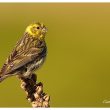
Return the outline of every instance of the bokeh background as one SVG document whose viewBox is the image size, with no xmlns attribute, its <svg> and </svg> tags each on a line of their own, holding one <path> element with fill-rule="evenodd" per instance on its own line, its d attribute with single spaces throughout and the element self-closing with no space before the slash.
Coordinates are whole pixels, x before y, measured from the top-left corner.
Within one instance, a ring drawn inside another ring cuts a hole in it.
<svg viewBox="0 0 110 110">
<path fill-rule="evenodd" d="M 1 3 L 0 6 L 0 68 L 3 64 L 18 40 L 22 36 L 27 25 L 34 21 L 39 21 L 44 23 L 48 28 L 48 33 L 46 37 L 46 40 L 48 48 L 48 56 L 46 61 L 42 68 L 37 71 L 38 77 L 38 81 L 43 82 L 44 86 L 44 91 L 51 96 L 51 104 L 50 102 L 51 107 L 110 107 L 110 103 L 107 103 L 107 101 L 110 101 L 110 4 L 100 3 L 70 3 L 72 4 L 66 3 L 5 3 L 7 4 Z M 20 87 L 20 81 L 15 77 L 10 77 L 0 84 L 0 107 L 31 107 L 31 106 L 26 99 L 26 95 L 24 91 Z"/>
</svg>

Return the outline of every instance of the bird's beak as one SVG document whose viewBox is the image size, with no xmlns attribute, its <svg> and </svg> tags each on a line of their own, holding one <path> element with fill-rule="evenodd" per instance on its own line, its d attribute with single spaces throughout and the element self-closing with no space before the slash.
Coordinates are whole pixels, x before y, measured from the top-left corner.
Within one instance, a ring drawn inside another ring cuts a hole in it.
<svg viewBox="0 0 110 110">
<path fill-rule="evenodd" d="M 46 33 L 47 32 L 47 28 L 45 27 L 43 27 L 42 30 L 43 33 Z"/>
</svg>

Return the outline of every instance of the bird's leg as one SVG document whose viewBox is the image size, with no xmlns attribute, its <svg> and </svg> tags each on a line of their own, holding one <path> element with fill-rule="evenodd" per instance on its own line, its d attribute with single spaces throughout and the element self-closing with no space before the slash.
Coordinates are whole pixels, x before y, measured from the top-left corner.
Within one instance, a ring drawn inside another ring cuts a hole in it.
<svg viewBox="0 0 110 110">
<path fill-rule="evenodd" d="M 31 71 L 28 71 L 24 73 L 23 72 L 22 77 L 24 77 L 26 79 L 27 78 L 31 79 L 32 73 Z"/>
</svg>

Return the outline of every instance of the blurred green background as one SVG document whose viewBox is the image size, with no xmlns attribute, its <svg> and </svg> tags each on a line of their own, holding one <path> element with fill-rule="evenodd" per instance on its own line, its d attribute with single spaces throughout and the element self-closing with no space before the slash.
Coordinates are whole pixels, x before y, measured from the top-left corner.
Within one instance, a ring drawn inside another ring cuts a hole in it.
<svg viewBox="0 0 110 110">
<path fill-rule="evenodd" d="M 51 96 L 51 104 L 50 102 L 51 107 L 110 107 L 110 103 L 107 103 L 107 101 L 110 101 L 110 4 L 99 3 L 93 4 L 95 3 L 73 3 L 69 4 L 65 3 L 5 3 L 7 4 L 1 3 L 0 6 L 0 68 L 3 64 L 18 40 L 22 36 L 25 29 L 27 25 L 34 21 L 39 21 L 44 23 L 48 28 L 48 33 L 46 37 L 46 40 L 48 48 L 48 56 L 46 61 L 42 68 L 37 71 L 38 77 L 38 81 L 43 82 L 44 86 L 44 91 Z M 15 77 L 10 77 L 0 84 L 0 107 L 31 107 L 31 106 L 26 99 L 26 95 L 24 91 L 20 87 L 20 81 Z"/>
</svg>

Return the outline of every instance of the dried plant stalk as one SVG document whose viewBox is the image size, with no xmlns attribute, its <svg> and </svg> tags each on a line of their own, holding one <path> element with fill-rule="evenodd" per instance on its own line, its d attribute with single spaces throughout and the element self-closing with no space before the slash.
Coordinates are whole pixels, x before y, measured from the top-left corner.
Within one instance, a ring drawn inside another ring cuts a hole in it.
<svg viewBox="0 0 110 110">
<path fill-rule="evenodd" d="M 43 84 L 41 82 L 37 83 L 36 84 L 37 76 L 38 75 L 32 74 L 31 78 L 26 78 L 28 79 L 21 77 L 19 77 L 21 81 L 21 88 L 25 90 L 27 96 L 27 100 L 32 104 L 32 107 L 50 107 L 49 103 L 50 99 L 50 96 L 44 93 L 43 90 Z"/>
</svg>

